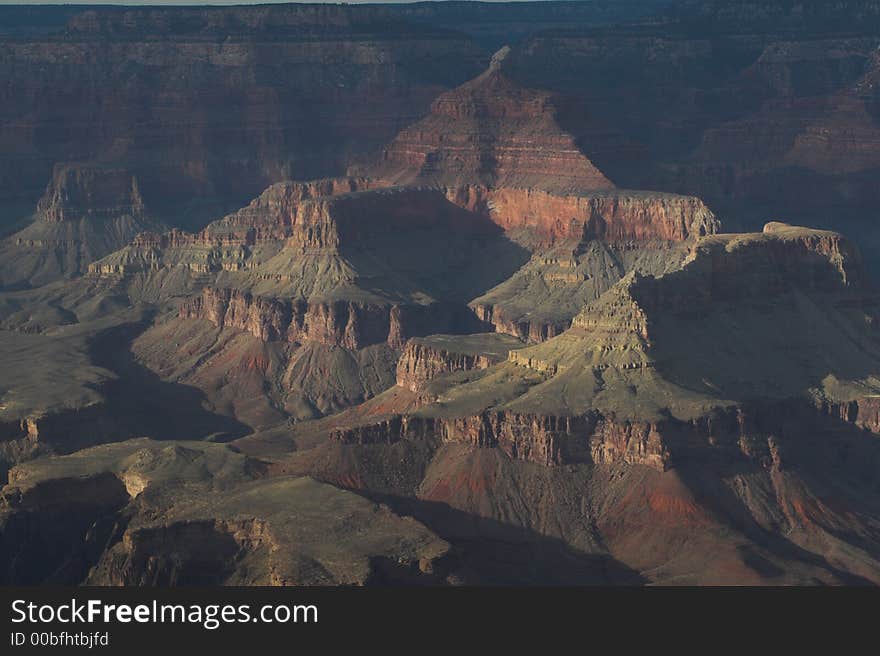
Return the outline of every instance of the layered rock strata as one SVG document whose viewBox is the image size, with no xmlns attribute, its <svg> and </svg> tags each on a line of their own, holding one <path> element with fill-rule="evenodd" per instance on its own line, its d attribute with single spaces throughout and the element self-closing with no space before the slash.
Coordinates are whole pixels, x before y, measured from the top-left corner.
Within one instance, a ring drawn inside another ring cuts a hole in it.
<svg viewBox="0 0 880 656">
<path fill-rule="evenodd" d="M 200 295 L 189 299 L 180 305 L 178 317 L 185 319 L 205 319 L 221 328 L 233 328 L 245 331 L 264 341 L 280 341 L 300 344 L 306 341 L 314 341 L 326 345 L 357 349 L 373 344 L 386 343 L 393 348 L 401 348 L 409 337 L 431 332 L 432 328 L 443 327 L 454 329 L 468 320 L 464 308 L 439 303 L 424 306 L 381 304 L 351 301 L 287 300 L 255 296 L 238 290 L 205 288 Z"/>
<path fill-rule="evenodd" d="M 428 338 L 411 338 L 406 344 L 397 365 L 396 376 L 397 385 L 416 393 L 423 392 L 426 385 L 437 377 L 461 371 L 482 370 L 506 359 L 508 350 L 523 346 L 518 340 L 500 335 L 488 334 L 484 335 L 435 335 Z"/>
</svg>

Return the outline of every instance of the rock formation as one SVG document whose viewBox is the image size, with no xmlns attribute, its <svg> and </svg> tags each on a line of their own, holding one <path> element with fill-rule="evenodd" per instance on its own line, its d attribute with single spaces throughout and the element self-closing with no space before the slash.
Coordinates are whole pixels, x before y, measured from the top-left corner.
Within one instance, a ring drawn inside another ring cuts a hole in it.
<svg viewBox="0 0 880 656">
<path fill-rule="evenodd" d="M 520 341 L 492 333 L 483 335 L 433 335 L 427 338 L 412 338 L 406 344 L 397 365 L 396 377 L 397 385 L 408 389 L 413 392 L 423 392 L 425 385 L 437 377 L 456 372 L 485 369 L 505 359 L 509 350 L 522 346 Z"/>
<path fill-rule="evenodd" d="M 578 148 L 572 136 L 565 133 L 555 120 L 555 106 L 549 94 L 524 88 L 508 78 L 503 69 L 510 47 L 505 47 L 494 55 L 488 69 L 475 79 L 437 98 L 432 104 L 429 116 L 418 123 L 403 130 L 384 151 L 378 175 L 397 183 L 427 182 L 449 187 L 476 185 L 491 188 L 534 188 L 554 192 L 572 192 L 612 189 L 613 185 Z"/>
<path fill-rule="evenodd" d="M 127 169 L 76 164 L 57 165 L 53 176 L 36 208 L 32 224 L 2 241 L 3 264 L 0 274 L 0 286 L 38 286 L 59 277 L 71 277 L 85 272 L 88 263 L 124 246 L 142 231 L 162 229 L 164 225 L 152 216 L 142 197 L 137 176 Z"/>
<path fill-rule="evenodd" d="M 457 371 L 489 369 L 474 380 L 431 388 L 442 402 L 418 411 L 415 416 L 384 419 L 380 423 L 337 430 L 336 439 L 353 443 L 387 443 L 437 433 L 443 441 L 502 448 L 510 457 L 547 463 L 638 463 L 661 469 L 694 457 L 693 448 L 743 448 L 754 437 L 747 425 L 769 437 L 780 431 L 769 408 L 791 406 L 778 420 L 784 424 L 815 411 L 873 430 L 874 378 L 858 379 L 873 368 L 861 366 L 843 334 L 852 329 L 873 358 L 875 304 L 856 249 L 838 234 L 770 223 L 761 234 L 716 235 L 698 240 L 682 268 L 657 278 L 631 273 L 582 311 L 563 334 L 535 347 L 510 349 L 506 364 L 494 364 L 438 353 L 430 340 L 412 340 L 398 366 L 398 384 L 420 393 L 431 379 Z M 733 317 L 740 334 L 729 337 L 731 357 L 700 352 L 711 344 L 694 333 Z M 776 339 L 763 325 L 786 317 L 786 324 L 815 327 Z M 824 353 L 823 363 L 787 363 L 788 353 L 820 350 Z M 516 375 L 517 368 L 533 372 L 510 391 L 487 381 Z M 460 416 L 452 408 L 477 404 L 481 398 L 492 405 L 477 414 Z M 818 324 L 809 318 L 819 311 L 837 316 Z M 764 342 L 737 350 L 736 343 L 758 338 Z M 498 394 L 513 394 L 499 404 Z"/>
</svg>

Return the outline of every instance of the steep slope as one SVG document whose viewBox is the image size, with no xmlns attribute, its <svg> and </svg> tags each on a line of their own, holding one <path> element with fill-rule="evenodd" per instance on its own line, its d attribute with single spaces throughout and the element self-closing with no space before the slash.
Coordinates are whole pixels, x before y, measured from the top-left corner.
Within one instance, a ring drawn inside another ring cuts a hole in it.
<svg viewBox="0 0 880 656">
<path fill-rule="evenodd" d="M 139 233 L 149 230 L 164 230 L 164 224 L 153 217 L 145 206 L 136 176 L 124 169 L 74 164 L 56 166 L 52 179 L 38 204 L 31 224 L 0 243 L 0 287 L 38 286 L 59 278 L 74 276 L 85 272 L 89 263 L 126 245 Z"/>
</svg>

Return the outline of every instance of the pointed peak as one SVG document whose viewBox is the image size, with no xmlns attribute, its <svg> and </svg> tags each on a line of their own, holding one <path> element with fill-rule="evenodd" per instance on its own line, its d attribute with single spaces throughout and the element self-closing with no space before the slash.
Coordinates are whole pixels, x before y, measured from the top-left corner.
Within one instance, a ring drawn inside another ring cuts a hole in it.
<svg viewBox="0 0 880 656">
<path fill-rule="evenodd" d="M 489 70 L 492 71 L 500 70 L 504 62 L 508 57 L 511 51 L 510 46 L 506 45 L 494 53 L 490 61 Z"/>
</svg>

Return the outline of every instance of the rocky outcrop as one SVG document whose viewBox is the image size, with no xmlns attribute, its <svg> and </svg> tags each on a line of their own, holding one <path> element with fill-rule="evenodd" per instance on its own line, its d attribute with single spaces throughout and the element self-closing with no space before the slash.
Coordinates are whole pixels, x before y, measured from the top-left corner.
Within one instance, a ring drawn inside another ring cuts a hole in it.
<svg viewBox="0 0 880 656">
<path fill-rule="evenodd" d="M 484 74 L 435 100 L 430 116 L 402 131 L 384 152 L 383 159 L 370 174 L 395 184 L 430 184 L 442 187 L 451 201 L 474 212 L 486 215 L 508 232 L 528 231 L 533 246 L 545 246 L 568 239 L 597 238 L 609 241 L 681 241 L 716 232 L 719 225 L 710 211 L 696 198 L 641 192 L 614 191 L 614 185 L 592 164 L 569 133 L 559 125 L 554 95 L 524 87 L 507 74 L 505 62 L 509 49 L 500 50 Z"/>
<path fill-rule="evenodd" d="M 179 316 L 186 319 L 205 319 L 217 326 L 243 330 L 264 341 L 282 341 L 292 343 L 314 341 L 322 344 L 357 349 L 373 344 L 386 343 L 393 348 L 402 348 L 408 337 L 427 334 L 438 328 L 455 329 L 468 319 L 464 308 L 437 303 L 425 306 L 380 304 L 352 301 L 287 300 L 261 297 L 237 290 L 205 288 L 200 295 L 186 300 L 180 305 Z"/>
<path fill-rule="evenodd" d="M 498 332 L 516 337 L 530 343 L 539 343 L 558 335 L 568 329 L 570 322 L 550 322 L 538 319 L 512 319 L 507 317 L 504 308 L 500 306 L 481 303 L 476 303 L 471 306 L 475 314 L 479 320 L 494 327 Z"/>
<path fill-rule="evenodd" d="M 54 173 L 42 197 L 37 204 L 32 223 L 0 243 L 0 286 L 37 286 L 61 277 L 71 277 L 85 272 L 89 263 L 127 244 L 142 231 L 162 229 L 164 225 L 153 217 L 145 205 L 137 176 L 128 169 L 105 166 L 68 163 L 56 166 Z"/>
<path fill-rule="evenodd" d="M 648 315 L 675 312 L 697 312 L 718 302 L 769 299 L 795 288 L 810 293 L 831 293 L 867 291 L 869 285 L 859 252 L 854 244 L 836 232 L 807 229 L 776 222 L 766 224 L 762 233 L 728 234 L 705 238 L 696 244 L 681 270 L 660 278 L 642 277 L 633 288 L 633 296 Z"/>
<path fill-rule="evenodd" d="M 195 247 L 212 247 L 221 248 L 253 246 L 261 243 L 283 241 L 291 238 L 297 233 L 308 233 L 309 229 L 314 229 L 315 215 L 327 210 L 327 203 L 315 205 L 306 202 L 382 186 L 377 182 L 361 178 L 327 178 L 318 180 L 302 182 L 296 181 L 281 182 L 270 186 L 245 207 L 217 221 L 213 222 L 200 232 L 190 233 L 176 229 L 164 234 L 151 233 L 140 235 L 132 242 L 135 247 L 161 249 Z M 304 205 L 312 209 L 303 209 Z"/>
<path fill-rule="evenodd" d="M 847 401 L 819 400 L 816 404 L 818 409 L 825 414 L 855 425 L 872 433 L 880 434 L 880 396 L 867 396 Z"/>
<path fill-rule="evenodd" d="M 163 233 L 145 232 L 137 236 L 128 247 L 108 258 L 89 266 L 89 273 L 97 275 L 123 275 L 179 267 L 197 273 L 241 270 L 254 266 L 252 249 L 265 246 L 272 254 L 285 245 L 304 251 L 311 250 L 333 251 L 339 244 L 337 225 L 331 216 L 331 197 L 381 186 L 378 182 L 355 178 L 327 178 L 308 182 L 285 182 L 272 185 L 245 207 L 193 233 L 175 229 Z"/>
<path fill-rule="evenodd" d="M 110 168 L 72 164 L 57 165 L 51 181 L 36 207 L 36 220 L 51 223 L 82 220 L 97 220 L 122 216 L 140 217 L 145 214 L 145 206 L 140 191 L 137 177 L 131 171 L 121 168 Z"/>
<path fill-rule="evenodd" d="M 397 365 L 396 376 L 397 385 L 418 393 L 423 392 L 426 385 L 436 377 L 455 372 L 485 369 L 505 359 L 509 348 L 515 348 L 522 345 L 516 340 L 505 340 L 502 336 L 488 334 L 475 336 L 434 336 L 426 339 L 416 338 L 411 339 L 406 343 Z M 483 343 L 476 348 L 468 348 L 474 340 Z"/>
</svg>

